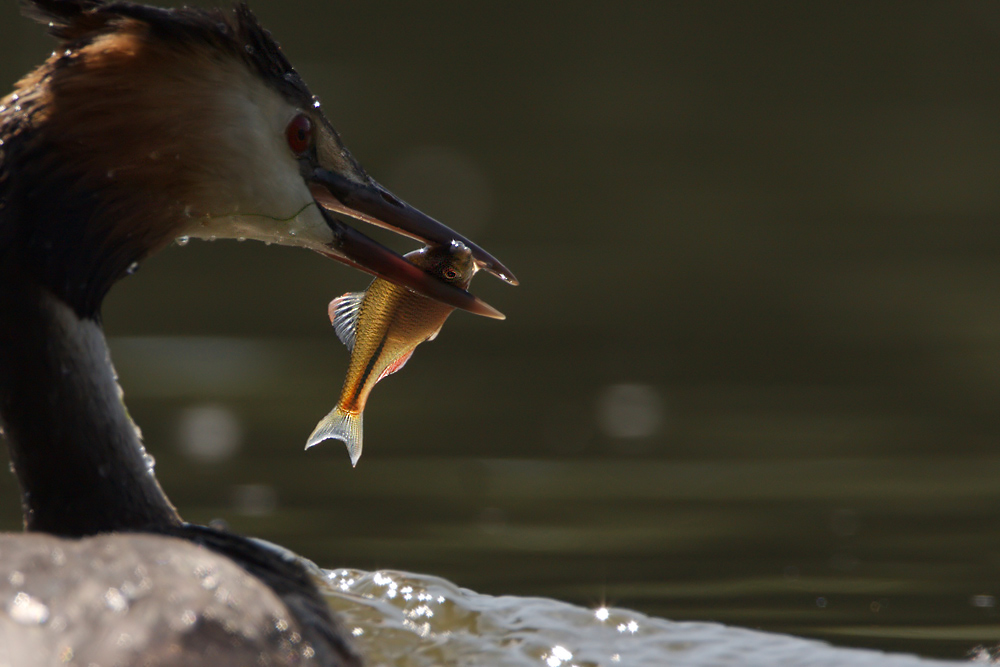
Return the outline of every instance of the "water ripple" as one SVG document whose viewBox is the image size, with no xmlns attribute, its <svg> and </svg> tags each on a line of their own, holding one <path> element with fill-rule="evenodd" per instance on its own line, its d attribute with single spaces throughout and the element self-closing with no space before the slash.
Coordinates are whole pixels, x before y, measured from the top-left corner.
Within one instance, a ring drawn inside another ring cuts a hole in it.
<svg viewBox="0 0 1000 667">
<path fill-rule="evenodd" d="M 836 648 L 822 642 L 702 622 L 673 622 L 624 609 L 601 607 L 593 610 L 550 599 L 482 595 L 437 577 L 393 571 L 366 572 L 349 568 L 320 572 L 330 601 L 371 666 L 428 667 L 440 665 L 488 665 L 500 667 L 613 667 L 620 665 L 659 667 L 668 664 L 674 667 L 772 667 L 809 665 L 813 667 L 916 666 L 957 664 L 867 650 Z"/>
</svg>

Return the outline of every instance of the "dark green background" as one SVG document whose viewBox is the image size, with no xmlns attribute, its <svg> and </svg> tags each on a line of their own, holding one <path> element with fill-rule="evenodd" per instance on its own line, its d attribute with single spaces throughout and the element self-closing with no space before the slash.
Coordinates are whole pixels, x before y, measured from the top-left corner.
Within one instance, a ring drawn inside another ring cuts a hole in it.
<svg viewBox="0 0 1000 667">
<path fill-rule="evenodd" d="M 233 528 L 279 542 L 327 567 L 396 568 L 440 575 L 485 593 L 551 596 L 587 604 L 606 602 L 674 619 L 703 619 L 818 636 L 840 643 L 952 656 L 1000 641 L 994 595 L 1000 596 L 1000 88 L 1000 6 L 995 2 L 356 3 L 259 0 L 253 3 L 363 165 L 394 192 L 475 239 L 507 263 L 523 282 L 516 290 L 483 275 L 471 287 L 509 316 L 503 323 L 456 313 L 437 342 L 422 347 L 405 371 L 378 386 L 366 414 L 365 453 L 355 470 L 337 442 L 303 453 L 305 437 L 336 400 L 347 357 L 326 321 L 327 300 L 368 283 L 365 277 L 305 251 L 252 244 L 194 242 L 155 257 L 110 294 L 104 318 L 130 409 L 142 427 L 165 488 L 188 520 L 225 519 Z M 227 412 L 242 432 L 235 456 L 209 465 L 184 454 L 179 422 L 204 405 Z M 7 1 L 0 8 L 0 81 L 6 87 L 46 55 L 53 45 Z M 652 435 L 616 438 L 601 424 L 607 391 L 618 384 L 640 385 L 660 418 Z M 15 530 L 20 524 L 13 476 L 0 477 L 0 526 Z"/>
</svg>

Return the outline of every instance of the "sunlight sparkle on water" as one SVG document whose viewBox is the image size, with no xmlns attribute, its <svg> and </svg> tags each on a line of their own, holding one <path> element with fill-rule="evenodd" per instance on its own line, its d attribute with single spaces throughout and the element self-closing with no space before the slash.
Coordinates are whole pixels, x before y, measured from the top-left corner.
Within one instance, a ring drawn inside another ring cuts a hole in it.
<svg viewBox="0 0 1000 667">
<path fill-rule="evenodd" d="M 636 633 L 639 627 L 637 622 L 634 619 L 626 623 L 619 624 L 616 629 L 619 633 L 623 633 L 628 632 L 632 634 Z"/>
<path fill-rule="evenodd" d="M 355 645 L 373 665 L 405 665 L 409 667 L 438 667 L 443 664 L 488 664 L 492 667 L 609 667 L 620 664 L 638 667 L 768 667 L 809 664 L 815 667 L 928 667 L 939 663 L 908 656 L 832 647 L 821 642 L 728 627 L 716 623 L 674 622 L 623 609 L 579 607 L 555 600 L 481 595 L 438 577 L 394 571 L 372 572 L 344 569 L 323 573 L 316 569 L 316 576 L 326 583 L 326 597 L 354 639 Z M 489 656 L 488 661 L 470 662 L 471 657 Z"/>
<path fill-rule="evenodd" d="M 49 616 L 49 612 L 48 607 L 37 599 L 24 592 L 18 592 L 14 598 L 7 606 L 7 611 L 11 619 L 18 623 L 28 625 L 45 623 Z"/>
<path fill-rule="evenodd" d="M 552 648 L 550 655 L 543 657 L 548 667 L 560 667 L 563 663 L 572 659 L 573 655 L 568 649 L 560 645 L 557 645 Z"/>
<path fill-rule="evenodd" d="M 406 612 L 406 616 L 410 618 L 428 617 L 429 618 L 434 616 L 434 612 L 426 605 L 421 605 Z"/>
<path fill-rule="evenodd" d="M 381 572 L 376 572 L 373 576 L 373 584 L 380 586 L 384 586 L 388 585 L 394 588 L 397 586 L 391 577 Z"/>
</svg>

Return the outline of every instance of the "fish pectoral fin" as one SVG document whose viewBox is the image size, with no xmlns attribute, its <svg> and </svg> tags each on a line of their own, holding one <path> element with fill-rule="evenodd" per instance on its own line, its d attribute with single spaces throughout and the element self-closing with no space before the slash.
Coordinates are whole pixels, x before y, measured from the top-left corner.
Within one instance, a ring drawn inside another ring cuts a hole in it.
<svg viewBox="0 0 1000 667">
<path fill-rule="evenodd" d="M 376 382 L 380 381 L 384 378 L 400 370 L 408 361 L 413 354 L 413 350 L 411 350 L 400 357 L 391 364 L 381 373 Z"/>
<path fill-rule="evenodd" d="M 349 350 L 353 351 L 355 342 L 358 316 L 365 293 L 361 292 L 347 293 L 331 301 L 328 307 L 328 313 L 337 335 Z"/>
</svg>

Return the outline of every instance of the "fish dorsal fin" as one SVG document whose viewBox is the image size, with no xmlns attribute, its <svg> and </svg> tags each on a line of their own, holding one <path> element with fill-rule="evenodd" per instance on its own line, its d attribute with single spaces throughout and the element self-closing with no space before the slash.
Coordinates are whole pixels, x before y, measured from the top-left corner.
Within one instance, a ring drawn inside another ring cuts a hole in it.
<svg viewBox="0 0 1000 667">
<path fill-rule="evenodd" d="M 411 350 L 404 354 L 391 364 L 381 373 L 376 382 L 380 381 L 387 376 L 399 371 L 407 362 L 413 354 L 413 350 Z"/>
<path fill-rule="evenodd" d="M 358 316 L 365 293 L 361 292 L 347 293 L 331 301 L 328 308 L 329 315 L 338 337 L 351 352 L 354 348 Z"/>
</svg>

